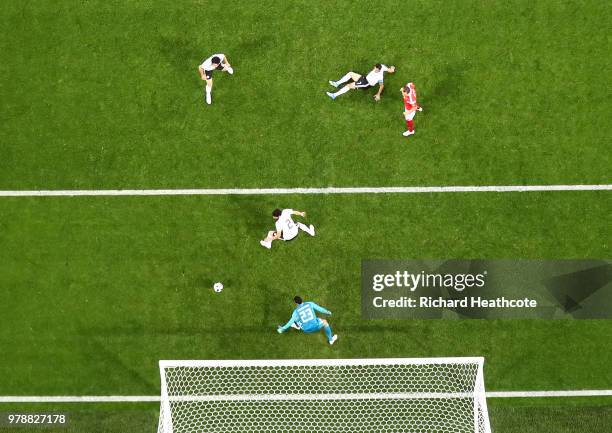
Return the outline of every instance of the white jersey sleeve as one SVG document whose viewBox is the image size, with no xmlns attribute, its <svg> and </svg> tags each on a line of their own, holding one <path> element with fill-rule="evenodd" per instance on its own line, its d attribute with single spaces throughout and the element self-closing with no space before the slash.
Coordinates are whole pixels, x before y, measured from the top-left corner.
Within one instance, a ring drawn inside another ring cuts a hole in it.
<svg viewBox="0 0 612 433">
<path fill-rule="evenodd" d="M 212 66 L 212 60 L 214 57 L 218 57 L 222 63 L 225 59 L 225 55 L 220 53 L 218 54 L 214 54 L 204 60 L 200 67 L 201 68 L 206 71 L 210 71 L 214 69 Z"/>
</svg>

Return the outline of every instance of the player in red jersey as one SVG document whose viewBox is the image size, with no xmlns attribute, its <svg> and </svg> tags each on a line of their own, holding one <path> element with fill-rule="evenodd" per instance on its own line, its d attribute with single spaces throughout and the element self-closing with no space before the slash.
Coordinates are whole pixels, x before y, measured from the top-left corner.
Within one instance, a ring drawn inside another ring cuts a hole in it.
<svg viewBox="0 0 612 433">
<path fill-rule="evenodd" d="M 417 111 L 422 111 L 422 107 L 417 103 L 417 98 L 416 89 L 414 83 L 410 82 L 407 85 L 401 88 L 401 92 L 403 97 L 405 111 L 404 112 L 404 116 L 406 121 L 407 131 L 403 132 L 403 136 L 409 136 L 414 134 L 414 124 L 413 119 Z"/>
</svg>

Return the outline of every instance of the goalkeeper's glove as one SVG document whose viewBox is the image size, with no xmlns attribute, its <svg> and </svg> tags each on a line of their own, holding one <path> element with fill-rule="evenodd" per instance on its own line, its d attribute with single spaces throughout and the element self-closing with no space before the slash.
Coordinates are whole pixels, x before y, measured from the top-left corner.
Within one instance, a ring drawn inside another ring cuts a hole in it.
<svg viewBox="0 0 612 433">
<path fill-rule="evenodd" d="M 280 334 L 283 333 L 282 326 L 278 326 L 277 328 L 277 332 Z"/>
</svg>

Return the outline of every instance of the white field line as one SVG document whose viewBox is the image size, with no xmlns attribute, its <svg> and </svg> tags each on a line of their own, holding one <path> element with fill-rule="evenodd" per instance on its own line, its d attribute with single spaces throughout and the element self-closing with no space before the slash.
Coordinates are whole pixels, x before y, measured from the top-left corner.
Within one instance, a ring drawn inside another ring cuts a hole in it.
<svg viewBox="0 0 612 433">
<path fill-rule="evenodd" d="M 591 191 L 612 190 L 612 184 L 600 184 L 598 185 L 532 185 L 466 186 L 390 187 L 336 187 L 314 188 L 247 188 L 213 189 L 131 189 L 109 190 L 30 190 L 0 191 L 0 197 L 40 197 L 63 196 L 67 197 L 82 196 L 161 196 L 168 195 L 172 196 L 179 195 L 270 195 L 293 194 L 349 194 L 438 193 L 487 192 L 515 192 L 580 191 Z"/>
<path fill-rule="evenodd" d="M 117 402 L 121 403 L 126 402 L 160 402 L 160 396 L 0 396 L 0 403 L 92 403 Z M 612 390 L 568 390 L 564 391 L 512 391 L 490 392 L 486 393 L 487 398 L 540 398 L 563 397 L 583 397 L 612 396 Z"/>
<path fill-rule="evenodd" d="M 612 390 L 577 390 L 573 391 L 532 391 L 486 392 L 487 398 L 527 398 L 550 397 L 585 397 L 608 396 L 612 396 Z"/>
</svg>

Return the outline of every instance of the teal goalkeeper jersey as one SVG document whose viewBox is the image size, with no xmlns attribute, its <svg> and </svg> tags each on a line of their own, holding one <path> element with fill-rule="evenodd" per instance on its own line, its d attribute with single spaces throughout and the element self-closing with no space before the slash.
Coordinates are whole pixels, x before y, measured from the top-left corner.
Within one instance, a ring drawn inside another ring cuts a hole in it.
<svg viewBox="0 0 612 433">
<path fill-rule="evenodd" d="M 313 302 L 304 302 L 295 309 L 289 322 L 282 327 L 282 331 L 287 330 L 294 323 L 298 324 L 302 330 L 307 330 L 319 327 L 319 320 L 316 314 L 317 312 L 325 314 L 331 314 L 331 312 Z"/>
</svg>

